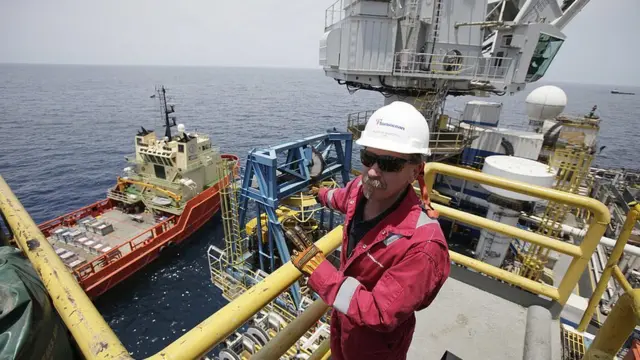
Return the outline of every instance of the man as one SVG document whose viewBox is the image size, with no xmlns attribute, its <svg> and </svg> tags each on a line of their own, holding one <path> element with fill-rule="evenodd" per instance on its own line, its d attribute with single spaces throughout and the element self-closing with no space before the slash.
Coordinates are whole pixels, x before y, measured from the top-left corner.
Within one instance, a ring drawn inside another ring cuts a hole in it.
<svg viewBox="0 0 640 360">
<path fill-rule="evenodd" d="M 320 188 L 316 197 L 323 205 L 346 214 L 345 218 L 340 266 L 337 270 L 309 240 L 292 257 L 292 263 L 309 278 L 308 284 L 325 302 L 333 307 L 331 318 L 331 350 L 333 359 L 406 359 L 415 326 L 415 312 L 428 306 L 436 296 L 449 274 L 450 266 L 447 243 L 423 190 L 423 203 L 410 185 L 420 176 L 424 165 L 421 156 L 429 154 L 429 129 L 426 120 L 412 105 L 402 102 L 394 102 L 374 112 L 357 143 L 363 147 L 360 155 L 364 169 L 363 174 L 340 189 Z"/>
</svg>

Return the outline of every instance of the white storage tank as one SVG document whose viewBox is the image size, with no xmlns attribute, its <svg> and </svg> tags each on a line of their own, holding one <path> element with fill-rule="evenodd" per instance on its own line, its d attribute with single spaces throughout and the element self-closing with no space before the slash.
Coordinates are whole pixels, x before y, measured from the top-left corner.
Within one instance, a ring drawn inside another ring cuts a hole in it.
<svg viewBox="0 0 640 360">
<path fill-rule="evenodd" d="M 493 175 L 530 184 L 549 188 L 553 186 L 556 172 L 548 165 L 529 159 L 512 156 L 494 155 L 486 158 L 483 167 L 482 172 L 486 174 Z M 528 195 L 517 193 L 494 187 L 482 184 L 485 189 L 492 193 L 509 199 L 523 201 L 535 201 L 540 199 Z"/>
<path fill-rule="evenodd" d="M 532 160 L 511 156 L 496 155 L 488 157 L 485 160 L 482 172 L 487 174 L 549 188 L 553 186 L 555 179 L 555 172 L 549 166 Z M 491 193 L 488 199 L 489 207 L 486 218 L 510 226 L 516 226 L 519 218 L 521 209 L 525 202 L 538 200 L 538 198 L 482 184 L 482 187 Z M 501 266 L 509 249 L 512 238 L 502 234 L 485 229 L 482 229 L 475 253 L 477 259 L 497 267 Z"/>
</svg>

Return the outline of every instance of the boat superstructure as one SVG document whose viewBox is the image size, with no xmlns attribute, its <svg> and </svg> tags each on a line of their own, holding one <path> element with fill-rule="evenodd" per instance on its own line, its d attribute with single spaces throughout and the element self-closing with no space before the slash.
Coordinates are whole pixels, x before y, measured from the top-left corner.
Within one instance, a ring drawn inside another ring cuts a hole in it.
<svg viewBox="0 0 640 360">
<path fill-rule="evenodd" d="M 206 134 L 186 131 L 184 124 L 176 124 L 173 105 L 167 103 L 166 90 L 162 85 L 152 97 L 159 100 L 162 116 L 165 126 L 164 137 L 159 137 L 154 130 L 140 129 L 134 138 L 135 153 L 125 157 L 130 165 L 125 168 L 113 187 L 108 189 L 106 198 L 88 206 L 38 225 L 62 260 L 73 272 L 81 285 L 92 296 L 100 295 L 157 257 L 164 248 L 179 244 L 211 218 L 219 208 L 219 190 L 230 178 L 224 175 L 227 167 L 231 167 L 228 173 L 232 174 L 237 157 L 221 154 Z M 177 127 L 177 133 L 172 135 L 171 127 Z"/>
</svg>

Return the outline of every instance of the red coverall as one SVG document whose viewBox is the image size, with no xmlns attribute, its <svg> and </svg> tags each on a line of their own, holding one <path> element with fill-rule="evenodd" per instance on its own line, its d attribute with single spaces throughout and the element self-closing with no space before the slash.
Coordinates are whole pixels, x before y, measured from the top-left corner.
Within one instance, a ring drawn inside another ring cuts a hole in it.
<svg viewBox="0 0 640 360">
<path fill-rule="evenodd" d="M 330 326 L 332 359 L 405 359 L 411 342 L 416 320 L 414 312 L 426 308 L 436 296 L 449 274 L 450 262 L 447 243 L 437 220 L 429 218 L 423 210 L 420 200 L 414 191 L 410 190 L 397 209 L 385 218 L 365 235 L 355 246 L 351 257 L 346 258 L 349 224 L 353 218 L 357 203 L 363 198 L 360 176 L 347 184 L 345 188 L 333 189 L 321 188 L 318 197 L 322 204 L 345 214 L 340 268 L 336 269 L 328 260 L 323 261 L 309 278 L 309 284 L 327 304 L 333 307 Z"/>
</svg>

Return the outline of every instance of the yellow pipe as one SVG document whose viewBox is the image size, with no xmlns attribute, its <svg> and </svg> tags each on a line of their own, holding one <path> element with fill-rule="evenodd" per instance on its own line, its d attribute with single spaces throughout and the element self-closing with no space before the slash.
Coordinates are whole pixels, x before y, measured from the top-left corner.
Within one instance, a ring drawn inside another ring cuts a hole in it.
<svg viewBox="0 0 640 360">
<path fill-rule="evenodd" d="M 47 290 L 57 311 L 76 341 L 86 359 L 131 359 L 129 354 L 72 275 L 50 245 L 2 177 L 0 175 L 0 209 L 4 215 L 18 245 L 28 258 L 38 274 Z"/>
<path fill-rule="evenodd" d="M 613 308 L 587 351 L 583 359 L 591 360 L 602 359 L 612 359 L 617 353 L 634 329 L 639 324 L 640 308 L 640 289 L 635 289 L 630 292 L 623 294 Z M 602 357 L 603 353 L 607 357 Z"/>
<path fill-rule="evenodd" d="M 486 263 L 460 254 L 449 250 L 450 259 L 456 263 L 473 269 L 480 272 L 520 287 L 540 295 L 546 296 L 557 301 L 560 296 L 557 289 L 549 285 L 534 281 Z"/>
<path fill-rule="evenodd" d="M 257 360 L 278 359 L 294 345 L 323 315 L 329 307 L 320 298 L 311 305 L 300 315 L 291 322 L 263 347 L 255 354 L 251 356 L 251 360 Z"/>
<path fill-rule="evenodd" d="M 233 332 L 298 279 L 302 274 L 295 268 L 291 262 L 287 262 L 273 272 L 262 281 L 255 285 L 238 297 L 162 350 L 150 358 L 167 360 L 182 359 L 195 359 L 202 356 Z M 326 254 L 330 253 L 340 245 L 342 240 L 342 226 L 338 226 L 315 243 Z"/>
<path fill-rule="evenodd" d="M 607 287 L 610 278 L 613 272 L 616 276 L 618 282 L 622 285 L 626 292 L 630 291 L 631 287 L 617 265 L 624 251 L 624 248 L 635 226 L 636 222 L 640 217 L 640 205 L 637 205 L 630 210 L 626 217 L 626 219 L 620 234 L 614 246 L 597 285 L 589 300 L 589 303 L 577 328 L 578 331 L 585 331 L 602 296 Z"/>
<path fill-rule="evenodd" d="M 595 250 L 610 221 L 610 214 L 607 207 L 597 200 L 575 194 L 528 184 L 518 181 L 509 180 L 499 177 L 440 163 L 427 163 L 424 168 L 426 185 L 431 195 L 436 174 L 438 173 L 492 186 L 527 195 L 590 210 L 594 217 L 580 247 L 580 254 L 572 253 L 573 259 L 558 289 L 560 296 L 557 300 L 561 305 L 565 304 L 586 267 L 591 255 Z M 561 241 L 546 239 L 546 241 L 541 241 L 540 245 L 554 249 L 567 248 L 558 244 Z M 433 204 L 437 211 L 443 207 Z M 474 219 L 468 215 L 464 218 Z"/>
<path fill-rule="evenodd" d="M 441 163 L 427 163 L 425 166 L 425 181 L 430 194 L 433 192 L 433 185 L 436 173 L 461 178 L 480 183 L 543 199 L 551 200 L 583 208 L 594 210 L 594 214 L 598 219 L 598 221 L 608 224 L 610 220 L 610 216 L 608 210 L 605 205 L 594 199 L 574 194 L 561 191 L 528 184 L 523 182 L 510 180 L 503 178 L 453 166 Z"/>
<path fill-rule="evenodd" d="M 582 252 L 579 246 L 555 240 L 545 236 L 512 226 L 504 224 L 442 205 L 432 203 L 432 205 L 442 216 L 458 220 L 468 224 L 494 231 L 535 244 L 575 257 L 582 257 Z"/>
<path fill-rule="evenodd" d="M 617 265 L 616 264 L 613 268 L 613 274 L 614 276 L 625 292 L 631 292 L 633 289 L 631 285 L 628 281 L 625 276 Z"/>
<path fill-rule="evenodd" d="M 308 359 L 309 360 L 323 360 L 328 358 L 330 354 L 330 339 L 328 338 L 324 340 L 323 340 L 318 347 Z"/>
</svg>

